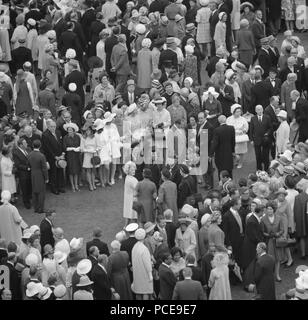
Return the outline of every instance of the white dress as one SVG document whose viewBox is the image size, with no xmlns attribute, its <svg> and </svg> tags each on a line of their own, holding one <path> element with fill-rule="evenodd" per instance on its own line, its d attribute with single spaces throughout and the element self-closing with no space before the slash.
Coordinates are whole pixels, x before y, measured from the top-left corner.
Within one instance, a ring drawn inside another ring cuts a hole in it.
<svg viewBox="0 0 308 320">
<path fill-rule="evenodd" d="M 135 211 L 133 211 L 133 206 L 135 190 L 138 182 L 138 180 L 134 177 L 130 175 L 127 175 L 125 179 L 124 190 L 124 196 L 123 213 L 123 217 L 129 219 L 137 219 L 137 215 Z"/>
<path fill-rule="evenodd" d="M 287 121 L 283 121 L 279 126 L 276 132 L 276 157 L 278 157 L 278 155 L 284 153 L 284 152 L 287 148 L 288 142 L 289 144 L 290 131 L 290 127 Z"/>
<path fill-rule="evenodd" d="M 232 30 L 239 30 L 240 28 L 240 24 L 241 16 L 240 9 L 241 1 L 239 0 L 233 0 L 233 9 L 231 13 L 231 26 Z"/>
<path fill-rule="evenodd" d="M 2 190 L 8 190 L 12 194 L 16 193 L 16 185 L 15 176 L 12 172 L 13 168 L 13 162 L 10 158 L 6 157 L 3 156 L 1 159 L 1 165 L 2 185 Z"/>
<path fill-rule="evenodd" d="M 228 117 L 226 123 L 228 125 L 233 126 L 235 130 L 236 136 L 238 135 L 247 134 L 249 126 L 247 121 L 244 117 L 240 116 L 241 117 L 236 118 L 232 115 L 233 116 Z M 245 154 L 247 151 L 247 142 L 242 142 L 240 143 L 236 143 L 235 148 L 235 154 Z"/>
</svg>

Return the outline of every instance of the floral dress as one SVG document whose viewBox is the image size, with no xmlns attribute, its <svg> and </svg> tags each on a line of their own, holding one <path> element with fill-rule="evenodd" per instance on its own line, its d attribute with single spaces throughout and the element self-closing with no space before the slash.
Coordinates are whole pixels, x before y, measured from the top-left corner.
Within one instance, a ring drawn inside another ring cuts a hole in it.
<svg viewBox="0 0 308 320">
<path fill-rule="evenodd" d="M 296 12 L 295 1 L 293 0 L 282 0 L 282 4 L 281 4 L 283 12 L 283 16 L 286 21 L 294 21 L 295 19 L 295 10 Z"/>
<path fill-rule="evenodd" d="M 183 66 L 184 78 L 189 77 L 190 77 L 193 79 L 193 83 L 196 85 L 198 85 L 198 76 L 197 61 L 197 57 L 193 55 L 187 55 L 184 60 Z"/>
</svg>

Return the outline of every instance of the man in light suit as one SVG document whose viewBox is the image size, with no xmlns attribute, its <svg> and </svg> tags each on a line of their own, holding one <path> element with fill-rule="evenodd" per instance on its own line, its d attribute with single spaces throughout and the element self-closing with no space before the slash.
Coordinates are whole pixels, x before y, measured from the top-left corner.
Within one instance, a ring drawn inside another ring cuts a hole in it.
<svg viewBox="0 0 308 320">
<path fill-rule="evenodd" d="M 42 252 L 43 254 L 44 246 L 48 244 L 54 247 L 55 241 L 54 237 L 53 236 L 53 220 L 55 217 L 55 212 L 50 211 L 45 213 L 45 218 L 41 221 L 40 226 L 40 241 Z"/>
<path fill-rule="evenodd" d="M 190 267 L 186 267 L 183 271 L 184 280 L 176 283 L 173 293 L 172 300 L 204 300 L 204 295 L 202 286 L 200 282 L 199 281 L 195 281 L 191 279 L 192 275 L 192 271 Z"/>
<path fill-rule="evenodd" d="M 160 291 L 159 296 L 160 300 L 171 300 L 176 282 L 176 278 L 174 274 L 170 268 L 170 265 L 172 261 L 171 253 L 167 253 L 163 255 L 162 259 L 162 263 L 159 267 L 158 273 L 159 271 Z"/>
<path fill-rule="evenodd" d="M 117 84 L 116 91 L 122 93 L 124 90 L 125 86 L 127 82 L 128 76 L 132 74 L 132 73 L 129 62 L 128 53 L 126 46 L 126 38 L 125 34 L 120 34 L 118 37 L 118 44 L 113 47 L 111 57 L 111 64 L 112 66 L 111 71 L 115 72 L 116 74 L 116 80 Z"/>
</svg>

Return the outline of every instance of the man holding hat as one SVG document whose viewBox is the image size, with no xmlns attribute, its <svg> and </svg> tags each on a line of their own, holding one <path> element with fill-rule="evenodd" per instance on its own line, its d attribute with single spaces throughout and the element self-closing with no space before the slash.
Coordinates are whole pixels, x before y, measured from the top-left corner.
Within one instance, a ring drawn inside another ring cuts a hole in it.
<svg viewBox="0 0 308 320">
<path fill-rule="evenodd" d="M 32 55 L 31 50 L 26 47 L 26 37 L 22 37 L 18 39 L 19 47 L 18 47 L 11 52 L 12 57 L 12 61 L 10 63 L 10 69 L 12 73 L 12 74 L 16 74 L 17 69 L 22 69 L 25 62 L 29 62 L 32 63 Z"/>
</svg>

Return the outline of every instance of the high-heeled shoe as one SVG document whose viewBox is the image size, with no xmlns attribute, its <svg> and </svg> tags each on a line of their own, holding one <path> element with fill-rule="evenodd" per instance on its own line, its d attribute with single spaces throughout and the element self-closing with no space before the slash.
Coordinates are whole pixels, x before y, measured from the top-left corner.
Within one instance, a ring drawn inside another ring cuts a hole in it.
<svg viewBox="0 0 308 320">
<path fill-rule="evenodd" d="M 277 276 L 275 280 L 277 282 L 282 282 L 282 279 L 280 277 L 278 280 Z"/>
<path fill-rule="evenodd" d="M 292 261 L 289 265 L 288 262 L 285 266 L 285 268 L 289 268 L 293 266 L 294 262 L 292 259 Z"/>
</svg>

